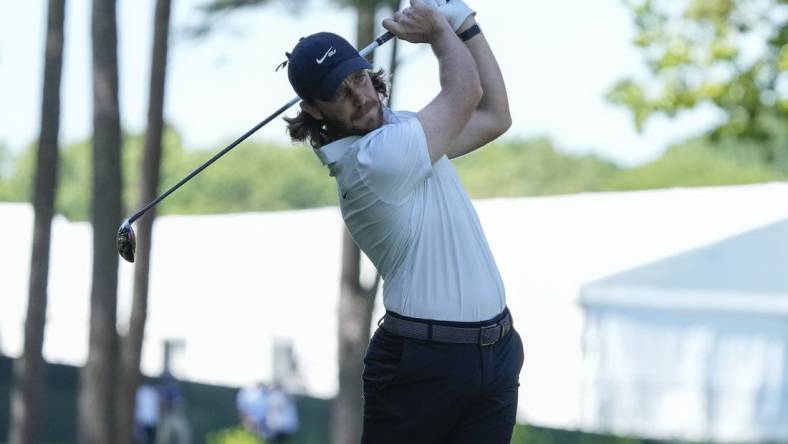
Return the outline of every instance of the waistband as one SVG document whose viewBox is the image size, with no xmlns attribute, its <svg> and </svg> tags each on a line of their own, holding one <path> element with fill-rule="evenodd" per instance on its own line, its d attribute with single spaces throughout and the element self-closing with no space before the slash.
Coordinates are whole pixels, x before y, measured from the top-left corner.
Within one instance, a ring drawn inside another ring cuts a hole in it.
<svg viewBox="0 0 788 444">
<path fill-rule="evenodd" d="M 387 312 L 378 323 L 378 326 L 388 332 L 405 337 L 423 340 L 453 343 L 476 344 L 483 346 L 493 345 L 512 330 L 512 321 L 510 312 L 506 307 L 503 312 L 488 320 L 477 322 L 460 322 L 410 318 L 391 312 Z"/>
</svg>

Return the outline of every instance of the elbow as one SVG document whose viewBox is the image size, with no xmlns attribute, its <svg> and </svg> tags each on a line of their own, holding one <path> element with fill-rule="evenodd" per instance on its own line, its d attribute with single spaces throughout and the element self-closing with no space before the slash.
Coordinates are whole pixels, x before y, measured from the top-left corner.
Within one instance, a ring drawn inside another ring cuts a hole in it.
<svg viewBox="0 0 788 444">
<path fill-rule="evenodd" d="M 488 143 L 503 135 L 512 126 L 512 120 L 510 114 L 506 111 L 491 116 L 490 122 L 487 127 L 486 138 Z"/>
<path fill-rule="evenodd" d="M 512 124 L 512 120 L 511 115 L 507 109 L 500 117 L 499 119 L 498 136 L 500 136 L 507 132 L 511 128 Z"/>
</svg>

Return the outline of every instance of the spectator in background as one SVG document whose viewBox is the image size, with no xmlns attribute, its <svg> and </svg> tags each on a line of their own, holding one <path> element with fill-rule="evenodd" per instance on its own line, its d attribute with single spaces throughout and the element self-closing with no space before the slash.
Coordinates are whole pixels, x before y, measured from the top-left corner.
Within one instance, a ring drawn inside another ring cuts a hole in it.
<svg viewBox="0 0 788 444">
<path fill-rule="evenodd" d="M 169 373 L 165 373 L 159 386 L 159 391 L 161 418 L 157 434 L 157 444 L 191 444 L 191 429 L 187 419 L 185 411 L 186 407 L 185 399 L 182 393 L 180 385 L 176 379 Z"/>
<path fill-rule="evenodd" d="M 146 378 L 137 390 L 135 399 L 134 420 L 134 442 L 140 444 L 155 444 L 156 436 L 156 431 L 159 420 L 159 395 L 154 386 L 150 384 L 150 381 Z"/>
<path fill-rule="evenodd" d="M 236 402 L 241 422 L 245 429 L 258 436 L 264 437 L 268 435 L 268 431 L 266 425 L 267 421 L 266 418 L 268 411 L 268 390 L 264 383 L 258 381 L 258 383 L 246 386 L 240 389 L 236 398 Z"/>
<path fill-rule="evenodd" d="M 273 444 L 283 444 L 289 442 L 292 437 L 296 434 L 299 426 L 299 422 L 297 409 L 292 397 L 287 394 L 278 384 L 275 384 L 268 394 L 266 422 L 268 431 L 266 438 L 267 442 Z"/>
</svg>

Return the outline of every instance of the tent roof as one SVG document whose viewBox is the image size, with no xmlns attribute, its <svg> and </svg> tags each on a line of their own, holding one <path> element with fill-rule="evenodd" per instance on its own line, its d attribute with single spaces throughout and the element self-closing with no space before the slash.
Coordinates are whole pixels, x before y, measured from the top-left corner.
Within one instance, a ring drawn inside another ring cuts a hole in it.
<svg viewBox="0 0 788 444">
<path fill-rule="evenodd" d="M 580 302 L 585 305 L 611 305 L 644 306 L 685 309 L 723 310 L 734 309 L 738 311 L 753 312 L 788 313 L 788 218 L 725 239 L 720 241 L 603 278 L 584 287 Z"/>
</svg>

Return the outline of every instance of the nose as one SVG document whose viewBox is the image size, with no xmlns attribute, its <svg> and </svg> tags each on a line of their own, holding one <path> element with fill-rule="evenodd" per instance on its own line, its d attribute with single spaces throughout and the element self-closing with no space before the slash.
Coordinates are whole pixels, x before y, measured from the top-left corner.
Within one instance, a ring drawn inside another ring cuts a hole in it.
<svg viewBox="0 0 788 444">
<path fill-rule="evenodd" d="M 364 98 L 362 90 L 359 88 L 351 86 L 349 89 L 350 93 L 350 97 L 354 105 L 360 105 L 364 103 Z"/>
</svg>

